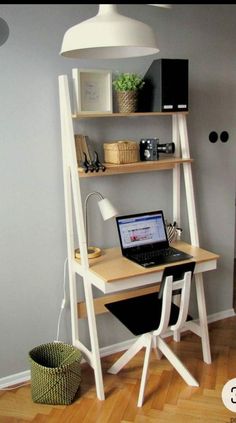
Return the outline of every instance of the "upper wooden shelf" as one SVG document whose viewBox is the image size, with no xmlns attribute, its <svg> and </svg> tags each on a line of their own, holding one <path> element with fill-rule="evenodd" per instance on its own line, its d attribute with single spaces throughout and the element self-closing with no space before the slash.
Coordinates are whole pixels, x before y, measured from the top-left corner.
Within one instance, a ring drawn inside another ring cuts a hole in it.
<svg viewBox="0 0 236 423">
<path fill-rule="evenodd" d="M 81 113 L 77 115 L 72 115 L 73 120 L 74 119 L 80 119 L 95 118 L 114 117 L 130 117 L 149 116 L 159 116 L 174 115 L 183 114 L 187 116 L 188 112 L 136 112 L 134 113 Z"/>
<path fill-rule="evenodd" d="M 193 159 L 186 158 L 179 158 L 173 157 L 171 158 L 163 159 L 155 161 L 141 161 L 133 163 L 123 164 L 111 164 L 105 163 L 106 169 L 103 173 L 102 171 L 96 172 L 91 172 L 85 173 L 82 167 L 79 167 L 78 170 L 81 177 L 93 177 L 106 176 L 120 174 L 128 174 L 153 171 L 174 169 L 175 165 L 185 163 L 189 163 L 193 162 Z"/>
</svg>

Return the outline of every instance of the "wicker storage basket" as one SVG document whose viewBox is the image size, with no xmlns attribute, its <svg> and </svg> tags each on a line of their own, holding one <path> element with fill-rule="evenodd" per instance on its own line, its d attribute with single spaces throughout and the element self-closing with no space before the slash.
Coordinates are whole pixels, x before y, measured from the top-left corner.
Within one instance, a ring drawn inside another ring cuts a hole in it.
<svg viewBox="0 0 236 423">
<path fill-rule="evenodd" d="M 72 402 L 80 385 L 81 379 L 81 374 L 80 363 L 82 356 L 80 351 L 71 345 L 60 343 L 48 343 L 34 348 L 29 352 L 29 356 L 31 367 L 31 390 L 32 400 L 36 403 L 68 405 Z"/>
<path fill-rule="evenodd" d="M 104 150 L 104 161 L 107 163 L 120 164 L 131 163 L 139 161 L 139 151 L 137 142 L 133 141 L 125 140 L 121 140 L 123 141 L 118 141 L 114 143 L 105 143 L 103 144 Z"/>
</svg>

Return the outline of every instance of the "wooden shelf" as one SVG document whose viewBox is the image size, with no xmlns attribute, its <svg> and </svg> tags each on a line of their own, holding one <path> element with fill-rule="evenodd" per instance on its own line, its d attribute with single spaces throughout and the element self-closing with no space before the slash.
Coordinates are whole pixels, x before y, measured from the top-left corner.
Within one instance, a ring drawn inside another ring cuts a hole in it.
<svg viewBox="0 0 236 423">
<path fill-rule="evenodd" d="M 189 113 L 187 112 L 137 112 L 135 113 L 83 113 L 76 115 L 72 115 L 73 120 L 74 119 L 78 119 L 97 118 L 118 117 L 131 117 L 150 116 L 159 116 L 172 115 L 179 114 L 186 115 Z"/>
<path fill-rule="evenodd" d="M 111 164 L 105 163 L 106 169 L 103 173 L 102 171 L 96 172 L 92 172 L 85 173 L 82 167 L 79 167 L 78 170 L 81 177 L 93 177 L 106 176 L 120 174 L 127 174 L 153 171 L 173 169 L 177 164 L 189 163 L 193 162 L 193 159 L 188 159 L 172 157 L 172 158 L 163 159 L 155 161 L 138 162 L 134 163 L 124 164 Z"/>
</svg>

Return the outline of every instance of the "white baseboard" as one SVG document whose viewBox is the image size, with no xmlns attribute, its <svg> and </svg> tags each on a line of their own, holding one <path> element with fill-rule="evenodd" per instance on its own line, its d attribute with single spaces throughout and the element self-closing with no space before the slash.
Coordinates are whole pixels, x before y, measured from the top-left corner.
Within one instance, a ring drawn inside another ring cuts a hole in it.
<svg viewBox="0 0 236 423">
<path fill-rule="evenodd" d="M 4 377 L 0 379 L 0 389 L 3 389 L 7 387 L 15 385 L 19 385 L 25 382 L 30 380 L 30 370 L 26 370 L 26 371 Z"/>
<path fill-rule="evenodd" d="M 30 370 L 28 370 L 23 372 L 7 376 L 7 377 L 0 378 L 0 390 L 14 385 L 18 385 L 30 380 Z M 100 351 L 101 357 L 103 357 L 125 350 L 133 343 L 133 338 L 129 340 L 125 341 L 108 346 L 101 348 Z M 229 309 L 208 316 L 208 323 L 210 323 L 228 318 L 236 315 L 233 309 Z M 171 334 L 166 333 L 166 336 L 169 336 Z"/>
<path fill-rule="evenodd" d="M 211 323 L 217 321 L 222 320 L 229 317 L 235 316 L 236 314 L 234 311 L 233 307 L 232 309 L 225 310 L 221 312 L 215 313 L 208 316 L 208 323 Z"/>
</svg>

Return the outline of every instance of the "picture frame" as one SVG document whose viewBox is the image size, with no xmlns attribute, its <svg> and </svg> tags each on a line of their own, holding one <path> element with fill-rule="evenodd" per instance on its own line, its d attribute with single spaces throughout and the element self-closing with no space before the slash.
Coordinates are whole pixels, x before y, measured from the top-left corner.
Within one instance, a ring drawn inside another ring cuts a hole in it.
<svg viewBox="0 0 236 423">
<path fill-rule="evenodd" d="M 113 108 L 112 103 L 112 72 L 109 70 L 103 70 L 85 69 L 74 68 L 72 71 L 73 89 L 74 97 L 74 111 L 75 115 L 82 114 L 103 114 L 112 113 Z"/>
</svg>

